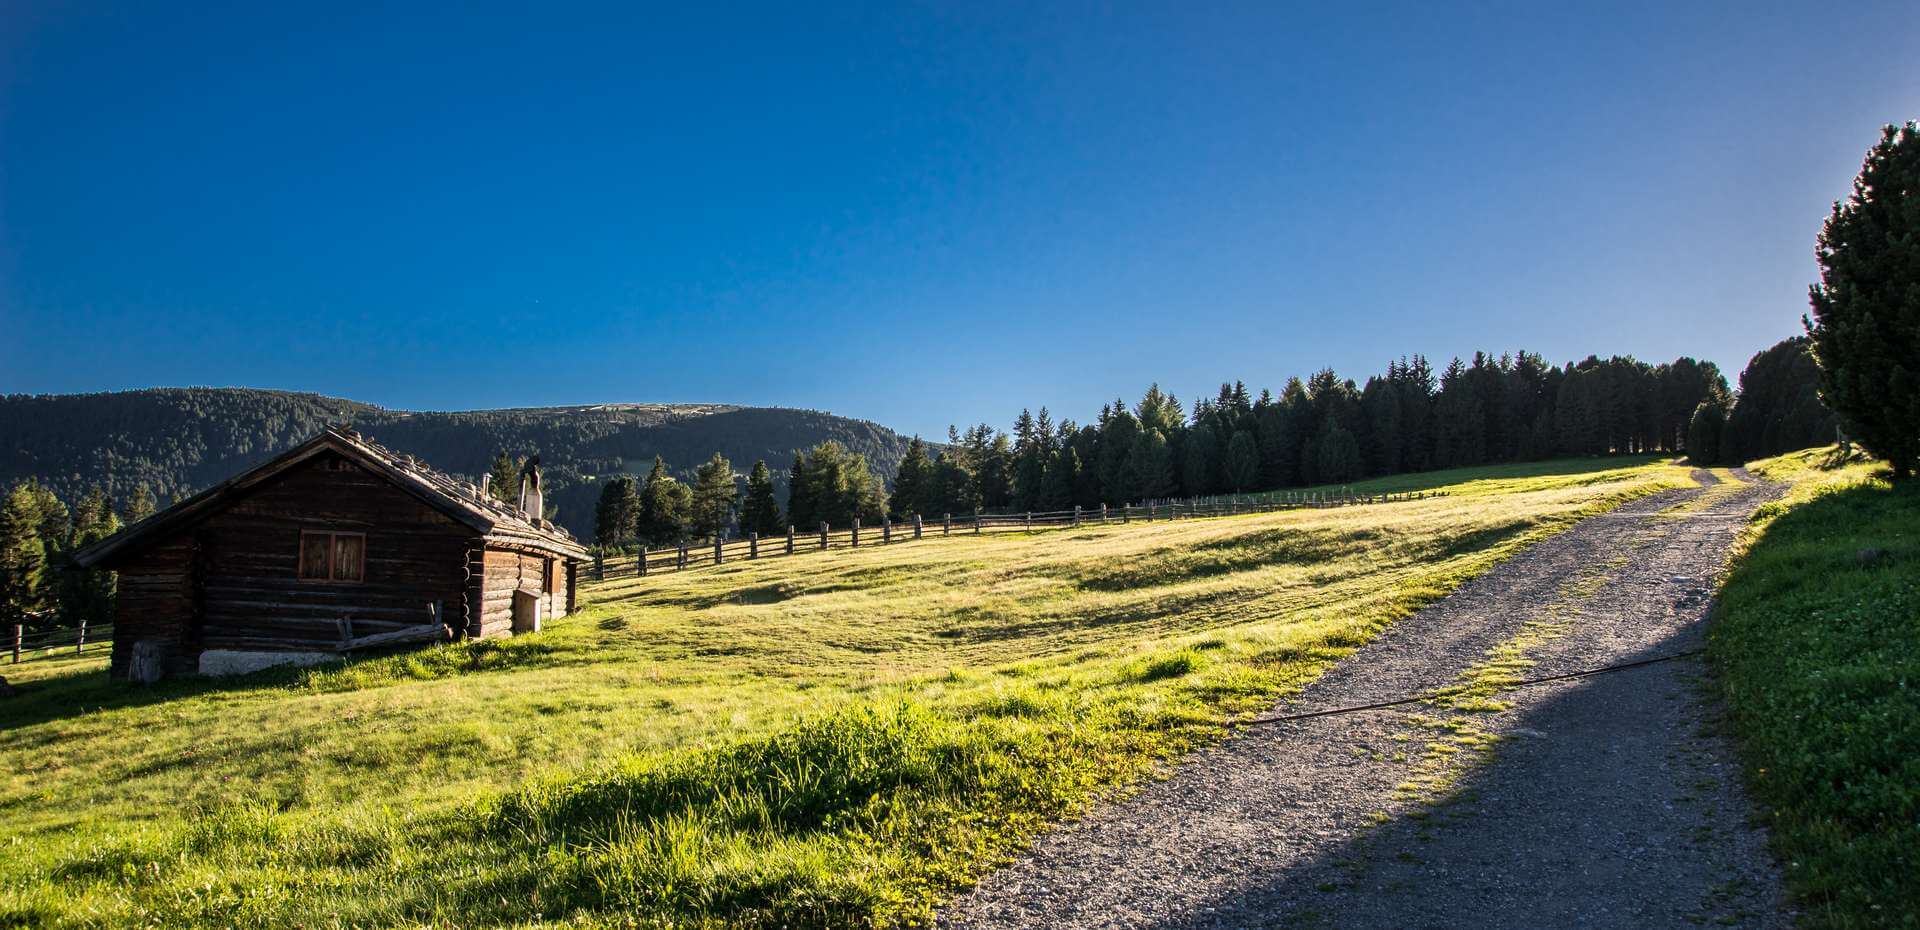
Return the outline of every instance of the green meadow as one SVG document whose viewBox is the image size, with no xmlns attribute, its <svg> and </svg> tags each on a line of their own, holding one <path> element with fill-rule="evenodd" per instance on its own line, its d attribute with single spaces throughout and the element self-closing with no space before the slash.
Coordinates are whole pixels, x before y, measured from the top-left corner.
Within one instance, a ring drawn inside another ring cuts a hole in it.
<svg viewBox="0 0 1920 930">
<path fill-rule="evenodd" d="M 607 581 L 582 588 L 583 609 L 539 634 L 362 659 L 331 668 L 131 689 L 106 682 L 102 657 L 31 662 L 5 670 L 20 692 L 0 713 L 0 926 L 901 926 L 923 921 L 941 899 L 1093 799 L 1136 786 L 1164 762 L 1220 736 L 1226 724 L 1297 689 L 1390 624 L 1541 537 L 1640 495 L 1693 484 L 1689 469 L 1662 460 L 1609 458 L 1438 472 L 1353 485 L 1357 492 L 1440 490 L 1445 494 L 1391 504 L 913 541 Z"/>
</svg>

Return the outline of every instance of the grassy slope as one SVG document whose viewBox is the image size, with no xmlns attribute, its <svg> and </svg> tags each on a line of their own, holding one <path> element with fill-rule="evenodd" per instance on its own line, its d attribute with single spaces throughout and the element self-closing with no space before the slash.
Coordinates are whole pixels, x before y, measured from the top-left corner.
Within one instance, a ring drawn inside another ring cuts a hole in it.
<svg viewBox="0 0 1920 930">
<path fill-rule="evenodd" d="M 1743 542 L 1743 550 L 1725 584 L 1711 642 L 1759 801 L 1770 810 L 1773 837 L 1809 926 L 1837 928 L 1920 926 L 1920 487 L 1893 488 L 1880 465 L 1831 462 L 1831 450 L 1807 450 L 1752 465 L 1756 474 L 1793 483 L 1787 498 L 1761 509 Z"/>
<path fill-rule="evenodd" d="M 588 590 L 589 608 L 537 636 L 444 648 L 238 683 L 169 683 L 148 692 L 104 684 L 96 660 L 23 665 L 0 739 L 0 923 L 513 924 L 535 915 L 593 924 L 631 913 L 646 923 L 893 924 L 923 914 L 940 895 L 1101 791 L 1137 780 L 1155 762 L 1217 736 L 1221 721 L 1298 687 L 1389 623 L 1577 516 L 1689 479 L 1679 467 L 1611 461 L 1423 475 L 1449 496 L 1392 505 L 914 543 L 606 583 Z"/>
</svg>

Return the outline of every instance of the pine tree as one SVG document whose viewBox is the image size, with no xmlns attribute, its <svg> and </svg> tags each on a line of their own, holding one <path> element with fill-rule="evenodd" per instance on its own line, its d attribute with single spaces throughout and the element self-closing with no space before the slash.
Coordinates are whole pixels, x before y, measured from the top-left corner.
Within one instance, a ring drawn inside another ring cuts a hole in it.
<svg viewBox="0 0 1920 930">
<path fill-rule="evenodd" d="M 1236 493 L 1248 490 L 1256 486 L 1259 478 L 1261 460 L 1257 443 L 1253 435 L 1245 432 L 1235 432 L 1229 443 L 1227 459 L 1227 473 Z"/>
<path fill-rule="evenodd" d="M 929 492 L 933 475 L 933 464 L 929 456 L 925 442 L 916 435 L 910 440 L 907 451 L 898 466 L 892 497 L 892 504 L 898 517 L 906 518 L 915 513 L 925 513 L 929 508 Z"/>
<path fill-rule="evenodd" d="M 40 610 L 44 604 L 44 587 L 47 564 L 46 548 L 38 532 L 42 516 L 35 495 L 27 483 L 23 482 L 14 486 L 0 504 L 0 617 L 20 618 L 26 613 Z M 13 618 L 7 622 L 20 622 Z"/>
<path fill-rule="evenodd" d="M 1730 462 L 1744 461 L 1831 443 L 1835 436 L 1836 417 L 1819 400 L 1820 371 L 1810 351 L 1811 341 L 1805 336 L 1789 338 L 1753 356 L 1739 377 L 1740 389 L 1723 437 L 1722 458 Z"/>
<path fill-rule="evenodd" d="M 1920 124 L 1909 122 L 1902 126 L 1886 126 L 1881 141 L 1870 150 L 1846 200 L 1836 203 L 1818 239 L 1817 255 L 1822 281 L 1810 289 L 1811 317 L 1805 322 L 1822 375 L 1822 397 L 1856 441 L 1892 466 L 1894 480 L 1906 480 L 1920 465 Z"/>
<path fill-rule="evenodd" d="M 633 475 L 620 475 L 608 481 L 604 486 L 595 511 L 595 539 L 602 546 L 618 545 L 634 538 L 639 512 L 639 496 Z"/>
<path fill-rule="evenodd" d="M 930 496 L 932 503 L 926 511 L 927 515 L 969 514 L 981 505 L 975 494 L 975 481 L 962 462 L 953 453 L 943 453 L 934 465 Z"/>
<path fill-rule="evenodd" d="M 771 473 L 764 461 L 756 461 L 749 474 L 741 515 L 742 530 L 756 532 L 765 538 L 784 534 L 786 525 L 782 521 Z"/>
<path fill-rule="evenodd" d="M 738 498 L 738 483 L 729 461 L 717 451 L 710 459 L 697 468 L 692 493 L 691 530 L 698 537 L 717 538 L 731 525 L 733 508 Z"/>
<path fill-rule="evenodd" d="M 146 484 L 142 483 L 135 488 L 133 494 L 124 507 L 122 518 L 125 524 L 131 525 L 147 518 L 155 512 L 156 506 L 154 496 Z"/>
</svg>

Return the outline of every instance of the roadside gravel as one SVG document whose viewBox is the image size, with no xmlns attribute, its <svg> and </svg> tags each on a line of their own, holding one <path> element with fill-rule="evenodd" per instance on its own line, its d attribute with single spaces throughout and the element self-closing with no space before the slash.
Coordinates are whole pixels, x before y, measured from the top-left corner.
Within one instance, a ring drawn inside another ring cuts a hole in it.
<svg viewBox="0 0 1920 930">
<path fill-rule="evenodd" d="M 1021 860 L 990 876 L 939 914 L 940 927 L 1532 927 L 1788 926 L 1778 876 L 1748 807 L 1697 657 L 1502 694 L 1505 710 L 1470 712 L 1421 705 L 1247 728 L 1171 770 L 1168 778 L 1043 837 Z M 1524 675 L 1543 676 L 1699 648 L 1713 584 L 1736 533 L 1753 509 L 1779 492 L 1742 476 L 1740 486 L 1662 493 L 1585 522 L 1530 548 L 1382 634 L 1275 712 L 1298 713 L 1396 699 L 1452 684 L 1505 643 L 1535 663 Z M 1462 732 L 1486 739 L 1451 742 L 1445 735 Z"/>
</svg>

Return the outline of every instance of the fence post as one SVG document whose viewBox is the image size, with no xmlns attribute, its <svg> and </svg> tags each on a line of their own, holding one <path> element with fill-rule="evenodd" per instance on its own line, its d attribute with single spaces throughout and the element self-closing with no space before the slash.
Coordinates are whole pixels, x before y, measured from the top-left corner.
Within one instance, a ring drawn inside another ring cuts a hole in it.
<svg viewBox="0 0 1920 930">
<path fill-rule="evenodd" d="M 723 563 L 723 537 L 716 532 L 713 543 L 713 558 L 715 566 Z"/>
<path fill-rule="evenodd" d="M 793 554 L 795 550 L 795 537 L 796 533 L 794 525 L 790 524 L 787 529 L 786 536 L 785 553 L 789 555 Z"/>
<path fill-rule="evenodd" d="M 683 570 L 687 568 L 688 554 L 688 545 L 683 541 L 679 544 L 678 551 L 678 559 L 677 568 Z"/>
<path fill-rule="evenodd" d="M 974 513 L 974 523 L 975 535 L 979 535 L 981 532 L 981 516 L 979 508 L 975 508 Z"/>
<path fill-rule="evenodd" d="M 1080 505 L 1075 505 L 1073 511 L 1073 526 L 1078 529 L 1082 523 L 1082 509 Z"/>
<path fill-rule="evenodd" d="M 1123 524 L 1130 524 L 1130 517 L 1131 505 L 1123 504 L 1122 511 L 1122 520 Z"/>
<path fill-rule="evenodd" d="M 637 577 L 646 577 L 647 573 L 647 564 L 649 553 L 647 547 L 641 546 L 637 556 Z"/>
<path fill-rule="evenodd" d="M 851 548 L 857 548 L 859 544 L 859 534 L 861 526 L 860 519 L 856 517 L 852 519 L 851 528 Z"/>
<path fill-rule="evenodd" d="M 1025 531 L 1030 533 L 1032 529 L 1032 511 L 1025 512 Z"/>
<path fill-rule="evenodd" d="M 78 639 L 76 645 L 76 654 L 82 654 L 86 641 L 87 627 L 87 620 L 84 616 L 80 619 L 78 633 Z"/>
<path fill-rule="evenodd" d="M 12 664 L 18 664 L 21 660 L 21 654 L 24 624 L 16 623 L 13 627 L 12 660 Z"/>
<path fill-rule="evenodd" d="M 604 554 L 603 550 L 596 548 L 594 552 L 594 576 L 596 581 L 604 580 Z"/>
<path fill-rule="evenodd" d="M 891 531 L 892 523 L 889 515 L 883 515 L 883 521 L 882 525 L 883 535 L 882 540 L 883 544 L 890 544 L 891 540 Z"/>
<path fill-rule="evenodd" d="M 1109 522 L 1109 512 L 1108 505 L 1103 502 L 1100 506 L 1100 520 L 1103 526 Z"/>
<path fill-rule="evenodd" d="M 829 547 L 829 535 L 830 529 L 829 524 L 825 521 L 820 522 L 819 537 L 819 549 L 824 550 Z"/>
<path fill-rule="evenodd" d="M 759 534 L 756 530 L 749 533 L 749 559 L 757 559 L 759 555 Z"/>
<path fill-rule="evenodd" d="M 951 536 L 952 517 L 950 512 L 943 513 L 943 536 Z"/>
<path fill-rule="evenodd" d="M 923 521 L 920 513 L 915 513 L 913 517 L 913 538 L 917 540 L 922 538 Z"/>
</svg>

